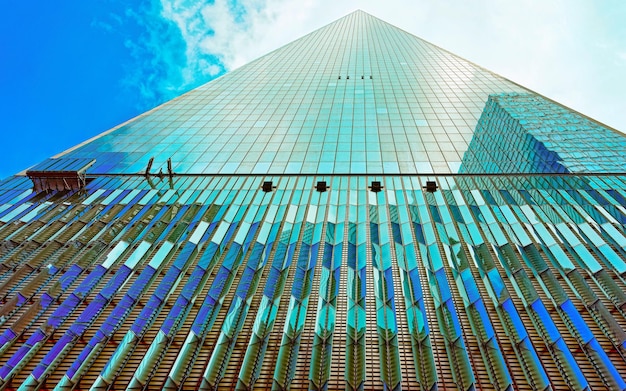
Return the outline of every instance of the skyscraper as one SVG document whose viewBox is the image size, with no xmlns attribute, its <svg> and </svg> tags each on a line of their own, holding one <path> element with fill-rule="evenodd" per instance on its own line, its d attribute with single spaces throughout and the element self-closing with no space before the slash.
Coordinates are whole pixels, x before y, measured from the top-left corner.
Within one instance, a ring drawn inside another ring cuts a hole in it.
<svg viewBox="0 0 626 391">
<path fill-rule="evenodd" d="M 626 389 L 626 138 L 613 130 L 358 10 L 257 60 L 0 183 L 1 388 L 8 389 L 352 389 Z"/>
</svg>

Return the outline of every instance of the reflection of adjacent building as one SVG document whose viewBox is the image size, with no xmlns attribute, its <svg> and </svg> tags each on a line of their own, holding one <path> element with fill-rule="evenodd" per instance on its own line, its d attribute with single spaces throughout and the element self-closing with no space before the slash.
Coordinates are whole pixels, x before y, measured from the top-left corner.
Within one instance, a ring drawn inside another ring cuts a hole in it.
<svg viewBox="0 0 626 391">
<path fill-rule="evenodd" d="M 486 71 L 359 11 L 36 167 L 28 177 L 15 175 L 0 183 L 0 389 L 168 389 L 426 389 L 625 389 L 626 371 L 626 177 L 621 136 Z"/>
<path fill-rule="evenodd" d="M 500 94 L 490 95 L 463 160 L 459 173 L 620 173 L 626 171 L 626 137 L 566 108 L 539 96 L 531 94 Z"/>
</svg>

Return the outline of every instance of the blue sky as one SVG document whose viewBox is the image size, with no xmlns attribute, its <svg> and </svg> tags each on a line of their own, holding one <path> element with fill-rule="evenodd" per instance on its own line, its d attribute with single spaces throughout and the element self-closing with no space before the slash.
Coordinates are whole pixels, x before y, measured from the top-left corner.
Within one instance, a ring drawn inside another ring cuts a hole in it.
<svg viewBox="0 0 626 391">
<path fill-rule="evenodd" d="M 40 2 L 9 0 L 0 29 L 0 109 L 4 158 L 0 167 L 1 178 L 24 169 L 133 117 L 161 103 L 295 39 L 356 9 L 361 9 L 615 128 L 626 131 L 626 24 L 626 2 L 619 0 L 521 0 L 514 2 L 478 0 L 470 2 L 455 0 L 442 1 L 412 0 L 365 1 L 349 0 L 242 0 L 148 0 L 134 1 L 112 0 Z"/>
</svg>

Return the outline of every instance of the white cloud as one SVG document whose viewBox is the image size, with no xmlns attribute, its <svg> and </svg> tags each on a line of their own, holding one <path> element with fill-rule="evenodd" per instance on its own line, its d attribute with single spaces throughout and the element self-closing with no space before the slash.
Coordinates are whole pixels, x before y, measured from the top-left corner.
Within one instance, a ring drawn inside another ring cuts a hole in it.
<svg viewBox="0 0 626 391">
<path fill-rule="evenodd" d="M 296 29 L 300 22 L 306 18 L 306 10 L 310 8 L 313 2 L 309 0 L 296 3 L 284 0 L 246 0 L 238 2 L 235 9 L 231 1 L 221 0 L 200 2 L 191 0 L 161 0 L 163 17 L 175 23 L 178 27 L 187 45 L 187 68 L 195 72 L 205 56 L 214 56 L 229 69 L 236 68 L 269 51 L 296 38 L 290 32 L 302 35 L 301 31 Z"/>
</svg>

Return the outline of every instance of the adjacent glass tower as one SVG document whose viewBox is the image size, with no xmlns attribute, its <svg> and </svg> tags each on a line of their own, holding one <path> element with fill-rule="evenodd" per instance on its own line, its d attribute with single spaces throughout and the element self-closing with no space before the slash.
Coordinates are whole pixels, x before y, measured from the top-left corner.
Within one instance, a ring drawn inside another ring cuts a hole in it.
<svg viewBox="0 0 626 391">
<path fill-rule="evenodd" d="M 0 183 L 0 388 L 25 390 L 256 389 L 445 390 L 626 389 L 626 137 L 613 130 L 358 10 L 331 24 L 76 147 Z"/>
</svg>

